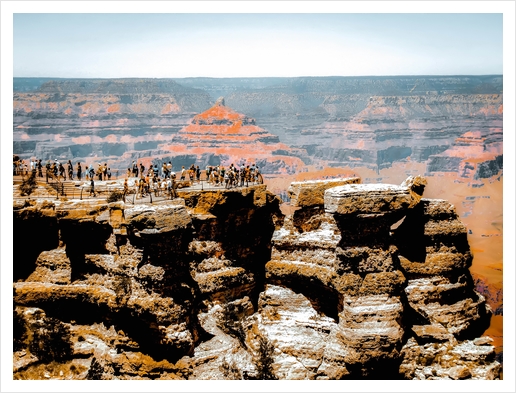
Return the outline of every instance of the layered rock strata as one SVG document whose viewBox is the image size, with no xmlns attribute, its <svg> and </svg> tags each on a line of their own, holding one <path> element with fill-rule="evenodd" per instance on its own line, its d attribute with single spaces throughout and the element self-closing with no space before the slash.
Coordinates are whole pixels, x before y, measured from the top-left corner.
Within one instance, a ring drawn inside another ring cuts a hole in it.
<svg viewBox="0 0 516 393">
<path fill-rule="evenodd" d="M 225 78 L 141 79 L 80 79 L 14 78 L 13 107 L 13 150 L 23 159 L 33 158 L 68 160 L 84 162 L 106 162 L 113 168 L 125 170 L 132 160 L 141 159 L 147 167 L 154 160 L 172 160 L 176 169 L 196 163 L 203 166 L 220 164 L 220 159 L 206 152 L 192 154 L 188 151 L 180 153 L 181 144 L 175 146 L 175 152 L 170 151 L 173 140 L 187 142 L 190 150 L 202 147 L 215 147 L 221 130 L 232 122 L 228 118 L 215 120 L 219 130 L 197 138 L 196 133 L 210 123 L 201 117 L 191 123 L 192 117 L 210 108 L 217 97 L 225 95 L 227 104 L 242 116 L 243 133 L 238 137 L 224 133 L 224 148 L 228 157 L 248 148 L 250 142 L 276 145 L 279 140 L 288 147 L 274 148 L 275 155 L 288 156 L 290 167 L 300 158 L 317 166 L 362 167 L 379 170 L 401 163 L 419 162 L 428 164 L 430 172 L 454 171 L 463 177 L 488 177 L 501 169 L 501 148 L 483 155 L 474 146 L 485 138 L 484 149 L 491 150 L 490 137 L 501 132 L 503 125 L 503 76 L 479 76 L 427 77 L 423 76 L 373 77 Z M 455 144 L 456 138 L 471 139 L 471 133 L 483 135 L 458 153 Z M 269 131 L 254 140 L 248 132 L 257 124 Z M 280 157 L 268 163 L 271 172 L 278 173 L 282 167 Z M 215 137 L 208 144 L 207 136 Z M 258 149 L 263 155 L 266 146 Z M 464 154 L 461 160 L 455 153 Z"/>
<path fill-rule="evenodd" d="M 216 164 L 228 165 L 244 163 L 248 164 L 255 163 L 260 167 L 262 172 L 269 173 L 291 173 L 303 167 L 304 163 L 298 156 L 306 156 L 306 152 L 299 149 L 293 149 L 281 142 L 277 136 L 268 132 L 256 125 L 255 119 L 239 113 L 226 106 L 222 96 L 211 108 L 193 117 L 190 123 L 181 129 L 170 144 L 161 146 L 176 156 L 189 156 L 193 162 L 203 161 L 203 157 L 212 156 L 216 159 Z"/>
<path fill-rule="evenodd" d="M 423 177 L 408 178 L 401 186 L 378 184 L 359 184 L 353 179 L 342 185 L 332 184 L 324 193 L 324 198 L 298 198 L 305 191 L 315 189 L 312 183 L 291 185 L 292 203 L 299 208 L 293 215 L 286 217 L 282 228 L 273 234 L 271 261 L 266 265 L 267 287 L 261 296 L 255 328 L 274 345 L 274 367 L 279 378 L 337 379 L 344 378 L 392 378 L 427 379 L 490 378 L 499 371 L 499 365 L 494 359 L 494 348 L 486 341 L 471 341 L 487 328 L 490 312 L 483 297 L 475 292 L 471 277 L 467 270 L 471 262 L 465 227 L 458 219 L 454 207 L 444 201 L 422 199 L 426 182 Z M 294 315 L 285 312 L 285 304 L 290 304 L 289 295 L 305 298 L 304 312 L 297 311 Z M 445 361 L 428 354 L 437 346 Z M 296 217 L 303 217 L 303 225 L 296 225 Z M 467 367 L 469 374 L 457 371 Z M 490 359 L 485 367 L 481 366 L 486 358 Z"/>
<path fill-rule="evenodd" d="M 501 369 L 489 337 L 482 337 L 492 315 L 483 297 L 475 291 L 469 268 L 471 260 L 466 228 L 458 219 L 454 207 L 445 201 L 422 198 L 426 180 L 416 175 L 399 185 L 362 184 L 359 178 L 292 183 L 289 190 L 295 213 L 285 217 L 279 211 L 279 200 L 262 185 L 240 190 L 180 191 L 177 199 L 152 205 L 92 204 L 76 201 L 45 201 L 21 203 L 14 208 L 15 229 L 44 225 L 51 230 L 30 250 L 15 250 L 14 317 L 14 378 L 41 379 L 43 371 L 57 379 L 499 379 Z M 58 361 L 59 367 L 45 368 L 45 364 Z"/>
<path fill-rule="evenodd" d="M 125 170 L 135 159 L 164 154 L 168 151 L 161 151 L 158 145 L 170 142 L 177 131 L 187 124 L 194 115 L 202 111 L 212 103 L 208 94 L 200 90 L 184 87 L 169 79 L 136 79 L 94 79 L 50 80 L 45 82 L 34 91 L 13 93 L 13 150 L 25 159 L 36 157 L 44 160 L 57 158 L 62 161 L 72 160 L 74 164 L 78 161 L 87 164 L 101 162 L 109 163 L 109 167 Z"/>
<path fill-rule="evenodd" d="M 408 165 L 412 162 L 427 163 L 427 173 L 444 172 L 454 172 L 461 177 L 471 179 L 485 178 L 499 174 L 502 168 L 503 149 L 500 143 L 503 119 L 503 94 L 457 94 L 445 95 L 428 93 L 424 95 L 404 96 L 371 96 L 361 110 L 346 116 L 341 114 L 331 117 L 322 123 L 314 126 L 305 126 L 299 131 L 287 135 L 282 139 L 293 147 L 302 146 L 309 150 L 313 162 L 325 161 L 331 166 L 366 167 L 377 170 L 391 167 L 395 162 L 402 162 Z M 353 96 L 350 101 L 357 101 Z"/>
<path fill-rule="evenodd" d="M 458 171 L 459 175 L 464 178 L 483 179 L 498 175 L 503 170 L 503 138 L 502 123 L 501 120 L 489 128 L 467 132 L 462 135 L 454 141 L 450 147 L 441 153 L 429 156 L 428 172 L 453 172 Z"/>
<path fill-rule="evenodd" d="M 15 318 L 21 321 L 19 330 L 15 333 L 23 350 L 16 352 L 15 372 L 26 368 L 20 360 L 26 353 L 25 344 L 36 346 L 30 332 L 28 310 L 38 307 L 44 321 L 58 319 L 68 333 L 62 335 L 70 341 L 58 344 L 68 349 L 64 357 L 68 365 L 78 356 L 87 329 L 102 342 L 104 334 L 99 326 L 116 327 L 115 335 L 122 343 L 111 346 L 112 350 L 140 352 L 160 361 L 164 359 L 175 362 L 183 356 L 193 354 L 195 347 L 210 335 L 199 325 L 198 310 L 205 308 L 204 302 L 228 302 L 243 296 L 255 297 L 256 285 L 263 286 L 263 267 L 270 257 L 269 240 L 274 228 L 273 217 L 281 218 L 278 198 L 266 191 L 266 186 L 253 186 L 243 191 L 220 191 L 197 193 L 182 193 L 183 198 L 152 205 L 126 205 L 121 202 L 105 204 L 76 201 L 35 201 L 14 206 L 14 228 L 30 227 L 41 232 L 43 226 L 51 229 L 33 250 L 16 249 L 14 255 L 16 280 L 14 287 Z M 109 353 L 99 353 L 91 347 L 88 353 L 91 362 L 114 362 Z M 131 378 L 121 370 L 110 378 Z M 31 364 L 43 360 L 37 357 Z M 143 355 L 136 354 L 140 362 Z"/>
</svg>

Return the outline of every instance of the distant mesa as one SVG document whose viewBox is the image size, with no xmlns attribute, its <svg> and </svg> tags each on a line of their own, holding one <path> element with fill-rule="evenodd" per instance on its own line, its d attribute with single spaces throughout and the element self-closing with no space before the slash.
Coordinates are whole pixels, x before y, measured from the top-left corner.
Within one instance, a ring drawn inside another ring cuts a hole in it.
<svg viewBox="0 0 516 393">
<path fill-rule="evenodd" d="M 224 97 L 219 97 L 211 108 L 193 117 L 190 123 L 179 131 L 170 145 L 161 147 L 175 155 L 194 155 L 199 157 L 209 155 L 219 156 L 221 165 L 248 163 L 246 164 L 257 163 L 265 173 L 292 173 L 305 165 L 299 157 L 303 152 L 298 149 L 293 149 L 285 144 L 280 142 L 279 137 L 257 126 L 255 119 L 235 111 L 225 105 Z"/>
<path fill-rule="evenodd" d="M 446 150 L 439 154 L 429 156 L 428 172 L 454 172 L 458 170 L 459 176 L 465 178 L 479 179 L 486 178 L 497 175 L 503 168 L 503 132 L 502 128 L 493 127 L 491 128 L 466 132 L 455 140 L 453 144 Z"/>
</svg>

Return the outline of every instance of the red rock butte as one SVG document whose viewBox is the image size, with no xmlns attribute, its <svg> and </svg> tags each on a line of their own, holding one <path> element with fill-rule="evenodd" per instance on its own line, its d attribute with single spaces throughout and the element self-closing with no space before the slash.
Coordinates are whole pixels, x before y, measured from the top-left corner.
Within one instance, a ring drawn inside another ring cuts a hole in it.
<svg viewBox="0 0 516 393">
<path fill-rule="evenodd" d="M 173 140 L 166 148 L 176 155 L 183 154 L 192 154 L 196 155 L 211 154 L 220 156 L 222 165 L 233 163 L 262 161 L 262 165 L 273 164 L 270 169 L 281 172 L 298 169 L 304 165 L 301 159 L 294 156 L 299 154 L 298 149 L 293 149 L 279 140 L 278 136 L 270 133 L 255 124 L 255 119 L 239 113 L 226 106 L 223 98 L 219 98 L 211 108 L 195 116 L 189 124 L 181 129 Z"/>
</svg>

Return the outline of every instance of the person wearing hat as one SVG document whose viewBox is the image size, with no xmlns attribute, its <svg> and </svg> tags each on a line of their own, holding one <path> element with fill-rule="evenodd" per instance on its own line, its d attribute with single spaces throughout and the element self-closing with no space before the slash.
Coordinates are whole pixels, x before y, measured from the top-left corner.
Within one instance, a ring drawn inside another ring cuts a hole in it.
<svg viewBox="0 0 516 393">
<path fill-rule="evenodd" d="M 103 168 L 100 163 L 98 164 L 97 175 L 100 181 L 102 181 L 103 169 Z"/>
</svg>

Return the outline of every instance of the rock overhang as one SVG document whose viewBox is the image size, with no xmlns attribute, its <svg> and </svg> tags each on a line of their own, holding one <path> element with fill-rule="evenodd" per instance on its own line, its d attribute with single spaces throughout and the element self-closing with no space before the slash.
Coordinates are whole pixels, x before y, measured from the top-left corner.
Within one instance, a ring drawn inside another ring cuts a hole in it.
<svg viewBox="0 0 516 393">
<path fill-rule="evenodd" d="M 126 226 L 131 229 L 143 234 L 164 233 L 180 229 L 188 228 L 192 223 L 191 217 L 184 204 L 174 204 L 170 205 L 145 205 L 135 206 L 124 211 L 125 216 Z"/>
<path fill-rule="evenodd" d="M 324 192 L 324 208 L 327 213 L 341 215 L 376 214 L 381 214 L 398 212 L 406 210 L 418 203 L 420 201 L 415 199 L 408 187 L 402 185 L 380 184 L 348 184 L 330 188 Z"/>
<path fill-rule="evenodd" d="M 292 182 L 288 189 L 288 193 L 291 198 L 291 204 L 300 207 L 310 207 L 324 204 L 324 194 L 327 189 L 348 184 L 356 184 L 360 183 L 360 177 L 351 177 L 349 178 L 305 181 L 296 182 Z"/>
</svg>

